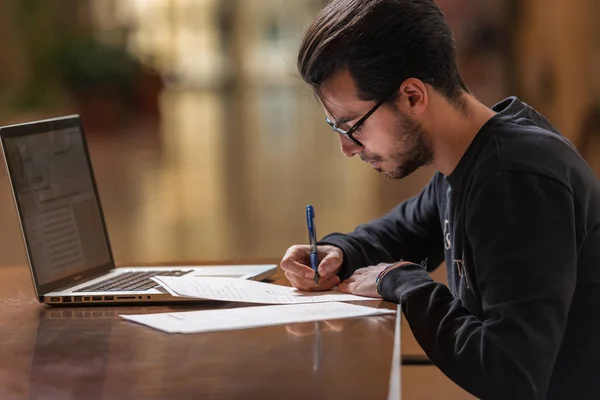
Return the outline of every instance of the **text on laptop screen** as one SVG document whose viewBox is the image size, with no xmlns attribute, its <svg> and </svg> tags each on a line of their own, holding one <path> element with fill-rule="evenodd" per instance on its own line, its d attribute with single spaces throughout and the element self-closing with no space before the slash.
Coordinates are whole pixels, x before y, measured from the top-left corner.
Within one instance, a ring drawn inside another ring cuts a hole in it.
<svg viewBox="0 0 600 400">
<path fill-rule="evenodd" d="M 107 264 L 111 259 L 105 238 L 100 212 L 86 155 L 81 132 L 78 127 L 55 131 L 9 138 L 5 140 L 7 160 L 13 176 L 17 200 L 20 206 L 22 222 L 25 229 L 26 240 L 39 285 L 44 284 L 79 273 L 85 270 Z"/>
</svg>

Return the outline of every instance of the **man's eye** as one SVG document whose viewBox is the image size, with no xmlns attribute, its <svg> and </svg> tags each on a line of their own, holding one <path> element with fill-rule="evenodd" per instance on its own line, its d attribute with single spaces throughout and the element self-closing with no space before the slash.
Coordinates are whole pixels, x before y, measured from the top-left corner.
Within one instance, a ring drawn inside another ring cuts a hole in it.
<svg viewBox="0 0 600 400">
<path fill-rule="evenodd" d="M 365 123 L 361 124 L 355 128 L 355 132 L 361 132 L 364 126 L 364 124 Z"/>
</svg>

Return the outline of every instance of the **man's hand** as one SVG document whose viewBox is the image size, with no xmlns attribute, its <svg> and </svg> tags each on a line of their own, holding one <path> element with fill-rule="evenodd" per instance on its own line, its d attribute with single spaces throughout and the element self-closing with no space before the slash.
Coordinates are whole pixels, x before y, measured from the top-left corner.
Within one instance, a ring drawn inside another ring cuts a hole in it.
<svg viewBox="0 0 600 400">
<path fill-rule="evenodd" d="M 300 290 L 309 291 L 320 291 L 329 290 L 340 283 L 340 279 L 337 275 L 343 260 L 343 254 L 341 250 L 334 246 L 318 246 L 317 250 L 320 262 L 318 269 L 319 275 L 319 283 L 317 287 L 314 281 L 315 273 L 310 266 L 310 246 L 306 245 L 295 245 L 288 249 L 280 264 L 287 278 L 294 287 Z"/>
<path fill-rule="evenodd" d="M 368 297 L 381 298 L 376 288 L 376 278 L 390 263 L 381 263 L 377 265 L 361 268 L 356 270 L 353 275 L 339 284 L 338 289 L 341 292 Z"/>
</svg>

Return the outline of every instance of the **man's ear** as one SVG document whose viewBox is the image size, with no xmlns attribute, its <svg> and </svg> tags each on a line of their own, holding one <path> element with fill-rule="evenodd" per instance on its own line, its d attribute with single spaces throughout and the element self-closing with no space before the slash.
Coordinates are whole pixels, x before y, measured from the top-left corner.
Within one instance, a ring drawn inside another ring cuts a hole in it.
<svg viewBox="0 0 600 400">
<path fill-rule="evenodd" d="M 428 94 L 426 86 L 421 80 L 414 78 L 408 78 L 400 85 L 398 93 L 398 97 L 395 103 L 398 110 L 407 115 L 415 115 L 422 114 L 426 109 L 428 102 Z"/>
</svg>

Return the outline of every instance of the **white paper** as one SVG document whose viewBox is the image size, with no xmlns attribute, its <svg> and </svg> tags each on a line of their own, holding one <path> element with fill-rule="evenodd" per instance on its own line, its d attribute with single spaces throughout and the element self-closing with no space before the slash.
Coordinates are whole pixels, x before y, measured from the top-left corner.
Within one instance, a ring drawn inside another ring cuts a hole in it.
<svg viewBox="0 0 600 400">
<path fill-rule="evenodd" d="M 394 310 L 382 309 L 337 302 L 328 302 L 330 303 L 259 306 L 212 310 L 136 315 L 119 315 L 124 319 L 139 323 L 168 333 L 198 333 L 229 330 L 234 330 L 277 325 L 312 321 L 380 315 L 396 314 Z"/>
<path fill-rule="evenodd" d="M 303 292 L 290 287 L 255 281 L 236 278 L 220 277 L 179 277 L 157 276 L 152 278 L 173 295 L 178 296 L 216 300 L 268 304 L 295 304 L 340 301 L 356 301 L 373 300 L 373 298 L 352 295 L 334 291 L 320 292 Z"/>
</svg>

